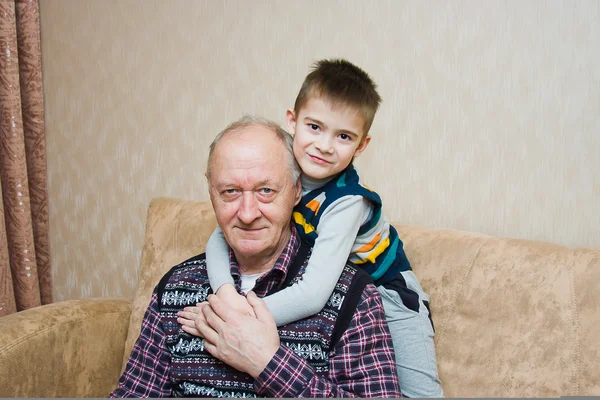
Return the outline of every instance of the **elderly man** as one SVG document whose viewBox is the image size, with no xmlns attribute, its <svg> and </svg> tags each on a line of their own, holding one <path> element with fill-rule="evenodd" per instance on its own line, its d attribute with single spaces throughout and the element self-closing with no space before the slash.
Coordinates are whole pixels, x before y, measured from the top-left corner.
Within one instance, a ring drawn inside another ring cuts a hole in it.
<svg viewBox="0 0 600 400">
<path fill-rule="evenodd" d="M 219 134 L 211 146 L 207 172 L 211 200 L 220 226 L 230 247 L 231 274 L 240 292 L 242 281 L 254 283 L 247 299 L 257 316 L 253 317 L 229 309 L 210 292 L 204 253 L 173 267 L 156 287 L 143 321 L 142 329 L 117 388 L 110 397 L 153 397 L 176 396 L 211 397 L 400 397 L 391 340 L 379 294 L 374 285 L 364 280 L 365 274 L 350 265 L 346 267 L 327 305 L 316 315 L 278 329 L 261 298 L 301 279 L 311 249 L 300 241 L 291 220 L 291 214 L 301 195 L 298 166 L 294 160 L 291 137 L 277 125 L 267 121 L 246 117 L 232 124 Z M 206 340 L 192 335 L 177 322 L 177 316 L 183 309 L 207 300 L 211 307 L 205 306 L 206 326 L 202 333 Z"/>
</svg>

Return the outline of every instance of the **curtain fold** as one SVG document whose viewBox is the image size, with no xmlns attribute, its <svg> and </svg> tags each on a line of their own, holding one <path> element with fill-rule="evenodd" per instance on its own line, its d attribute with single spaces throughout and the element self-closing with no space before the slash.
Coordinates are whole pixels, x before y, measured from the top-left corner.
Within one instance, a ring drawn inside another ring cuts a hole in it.
<svg viewBox="0 0 600 400">
<path fill-rule="evenodd" d="M 39 19 L 39 5 L 37 0 L 0 0 L 0 177 L 2 196 L 2 209 L 0 243 L 0 316 L 52 302 L 52 291 L 48 229 L 48 209 L 43 100 Z"/>
</svg>

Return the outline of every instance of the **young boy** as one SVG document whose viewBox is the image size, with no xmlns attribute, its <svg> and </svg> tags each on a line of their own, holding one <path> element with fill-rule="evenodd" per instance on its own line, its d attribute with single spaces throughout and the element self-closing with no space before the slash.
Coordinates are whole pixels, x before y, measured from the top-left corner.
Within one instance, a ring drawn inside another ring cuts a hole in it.
<svg viewBox="0 0 600 400">
<path fill-rule="evenodd" d="M 306 78 L 297 97 L 294 108 L 286 111 L 288 131 L 294 132 L 294 155 L 302 170 L 303 197 L 292 215 L 301 238 L 314 246 L 302 281 L 264 299 L 279 326 L 313 315 L 323 308 L 348 259 L 369 273 L 381 294 L 394 345 L 402 394 L 409 397 L 444 397 L 438 375 L 433 338 L 434 334 L 428 307 L 429 296 L 423 291 L 411 268 L 396 230 L 383 216 L 380 197 L 361 183 L 352 161 L 367 148 L 371 138 L 368 133 L 381 100 L 375 84 L 363 70 L 344 60 L 323 60 L 316 63 L 313 70 Z M 249 309 L 245 298 L 236 292 L 229 270 L 229 251 L 221 232 L 217 229 L 207 244 L 207 267 L 212 288 L 223 301 L 239 309 Z M 247 277 L 241 291 L 248 292 L 259 277 Z"/>
</svg>

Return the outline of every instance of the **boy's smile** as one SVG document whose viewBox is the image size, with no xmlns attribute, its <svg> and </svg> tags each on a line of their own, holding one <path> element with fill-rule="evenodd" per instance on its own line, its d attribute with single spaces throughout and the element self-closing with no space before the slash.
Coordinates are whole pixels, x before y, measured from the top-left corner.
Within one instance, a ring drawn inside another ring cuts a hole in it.
<svg viewBox="0 0 600 400">
<path fill-rule="evenodd" d="M 331 177 L 344 170 L 367 146 L 370 140 L 370 136 L 364 137 L 365 119 L 357 109 L 341 104 L 334 105 L 329 101 L 316 97 L 311 97 L 300 110 L 299 115 L 295 115 L 293 110 L 286 111 L 286 117 L 289 130 L 294 132 L 294 154 L 304 174 L 315 179 L 323 179 Z"/>
</svg>

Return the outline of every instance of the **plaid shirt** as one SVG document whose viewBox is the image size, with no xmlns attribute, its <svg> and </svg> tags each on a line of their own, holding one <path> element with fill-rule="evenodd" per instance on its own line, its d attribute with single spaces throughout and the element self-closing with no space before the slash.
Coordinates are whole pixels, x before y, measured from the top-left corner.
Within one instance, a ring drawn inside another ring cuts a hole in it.
<svg viewBox="0 0 600 400">
<path fill-rule="evenodd" d="M 317 374 L 311 366 L 287 347 L 281 345 L 265 369 L 254 382 L 254 388 L 258 396 L 275 397 L 401 397 L 391 339 L 379 293 L 374 285 L 368 284 L 363 291 L 352 320 L 329 356 L 329 372 L 325 376 Z M 165 345 L 165 335 L 160 315 L 156 288 L 144 317 L 140 335 L 133 348 L 125 370 L 119 381 L 119 387 L 108 397 L 167 397 L 172 395 L 171 384 L 177 378 L 170 375 L 171 354 Z M 290 240 L 272 269 L 258 279 L 254 290 L 259 297 L 263 297 L 283 283 L 289 266 L 299 247 L 299 238 L 293 226 Z M 231 272 L 239 291 L 241 275 L 235 258 L 231 257 Z"/>
</svg>

